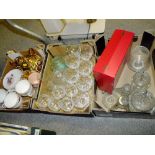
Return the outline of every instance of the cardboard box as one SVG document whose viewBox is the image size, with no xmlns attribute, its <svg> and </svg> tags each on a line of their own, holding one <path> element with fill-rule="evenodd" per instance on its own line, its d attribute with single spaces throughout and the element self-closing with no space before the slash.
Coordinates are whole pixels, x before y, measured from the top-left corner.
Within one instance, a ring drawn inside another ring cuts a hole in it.
<svg viewBox="0 0 155 155">
<path fill-rule="evenodd" d="M 51 80 L 53 78 L 51 78 L 53 73 L 51 68 L 51 64 L 53 59 L 53 56 L 65 56 L 66 54 L 66 48 L 69 46 L 58 44 L 49 44 L 46 50 L 50 52 L 47 55 L 46 65 L 45 66 L 43 72 L 42 80 L 39 91 L 37 99 L 34 100 L 32 104 L 32 109 L 37 111 L 44 112 L 59 114 L 74 115 L 88 115 L 92 113 L 92 106 L 94 103 L 95 94 L 94 89 L 94 85 L 88 92 L 90 98 L 90 102 L 89 105 L 86 109 L 82 110 L 81 110 L 74 108 L 73 109 L 71 112 L 65 112 L 62 110 L 57 111 L 59 112 L 55 112 L 51 110 L 47 107 L 43 109 L 39 108 L 38 104 L 43 94 L 47 94 L 51 93 L 51 90 L 49 90 L 49 86 L 47 82 Z M 92 51 L 93 49 L 93 53 L 94 53 L 91 59 L 91 61 L 94 65 L 96 61 L 95 56 L 96 51 L 94 45 L 94 41 L 84 41 L 80 43 L 79 46 L 84 46 L 82 45 L 88 44 L 91 48 Z M 93 78 L 93 74 L 92 72 L 90 76 Z"/>
<path fill-rule="evenodd" d="M 133 38 L 135 33 L 122 30 L 115 30 L 110 41 L 109 42 L 106 47 L 102 54 L 98 60 L 93 70 L 97 85 L 100 89 L 109 93 L 112 93 L 113 88 L 115 87 L 120 76 L 125 63 L 126 59 L 125 59 L 128 52 L 132 43 Z"/>
<path fill-rule="evenodd" d="M 0 108 L 0 111 L 13 111 L 15 112 L 26 111 L 30 109 L 30 106 L 32 102 L 32 97 L 24 96 L 23 98 L 22 96 L 23 103 L 22 101 L 22 106 L 19 108 L 12 109 L 8 109 Z M 0 88 L 3 88 L 3 79 L 7 73 L 11 70 L 16 68 L 16 66 L 12 65 L 11 61 L 12 63 L 12 60 L 8 58 L 7 57 L 6 64 L 2 73 L 2 75 L 0 79 Z M 43 55 L 45 47 L 43 44 L 40 44 L 35 47 L 35 49 L 39 52 L 37 53 L 43 57 Z M 19 53 L 24 56 L 26 56 L 28 53 L 27 49 L 26 51 L 20 51 Z M 33 98 L 36 98 L 39 89 L 38 88 L 34 88 L 35 90 L 35 95 L 34 93 Z M 43 64 L 44 66 L 44 63 Z"/>
<path fill-rule="evenodd" d="M 93 111 L 95 115 L 95 116 L 106 117 L 123 117 L 141 118 L 155 118 L 155 115 L 151 115 L 150 113 L 138 112 L 130 112 L 123 108 L 116 108 L 107 113 L 103 103 L 102 105 L 102 91 L 100 89 L 96 89 L 96 97 L 95 102 L 93 106 Z M 127 83 L 131 83 L 133 75 L 136 73 L 132 71 L 128 68 L 126 62 L 125 65 L 123 69 L 120 77 L 117 83 L 116 88 L 120 88 L 121 87 L 125 84 Z M 148 89 L 153 95 L 155 98 L 155 69 L 153 64 L 152 57 L 151 58 L 151 64 L 147 71 L 147 72 L 150 76 L 151 80 L 151 83 L 149 89 Z M 138 40 L 132 44 L 131 49 L 131 50 L 135 48 L 138 45 L 140 45 L 142 36 L 138 36 Z M 155 48 L 155 39 L 151 48 L 150 52 L 152 55 L 152 52 Z"/>
</svg>

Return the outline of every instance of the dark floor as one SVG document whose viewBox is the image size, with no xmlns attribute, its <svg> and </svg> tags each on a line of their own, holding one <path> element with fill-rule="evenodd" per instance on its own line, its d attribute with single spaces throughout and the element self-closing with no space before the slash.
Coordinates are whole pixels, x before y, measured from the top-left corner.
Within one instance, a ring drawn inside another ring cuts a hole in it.
<svg viewBox="0 0 155 155">
<path fill-rule="evenodd" d="M 36 113 L 32 114 L 20 113 L 8 113 L 0 112 L 0 121 L 5 122 L 19 124 L 29 126 L 34 126 L 42 128 L 51 130 L 55 130 L 59 134 L 155 134 L 155 120 L 151 119 L 142 119 L 110 118 L 96 117 L 96 118 L 63 116 L 52 115 L 46 114 L 40 114 Z M 5 60 L 5 52 L 10 49 L 21 50 L 26 49 L 33 46 L 39 42 L 34 40 L 27 37 L 22 36 L 11 31 L 9 27 L 2 21 L 0 21 L 0 75 L 4 66 Z M 127 30 L 134 31 L 137 35 L 142 34 L 144 30 L 155 29 L 155 20 L 107 20 L 106 23 L 105 36 L 110 37 L 114 29 L 119 28 L 125 29 Z M 29 29 L 42 35 L 46 34 L 39 20 L 15 20 L 16 22 Z"/>
</svg>

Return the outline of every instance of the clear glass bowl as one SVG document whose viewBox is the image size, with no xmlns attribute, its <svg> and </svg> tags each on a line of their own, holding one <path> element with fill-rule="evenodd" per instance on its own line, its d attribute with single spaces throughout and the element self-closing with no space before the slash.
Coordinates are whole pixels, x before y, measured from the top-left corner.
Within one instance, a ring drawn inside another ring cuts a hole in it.
<svg viewBox="0 0 155 155">
<path fill-rule="evenodd" d="M 73 103 L 74 101 L 75 106 L 77 109 L 81 109 L 85 110 L 89 105 L 90 101 L 89 94 L 87 93 L 83 93 L 85 94 L 79 94 L 73 98 L 72 99 Z"/>
<path fill-rule="evenodd" d="M 84 77 L 89 76 L 92 72 L 93 65 L 91 61 L 81 61 L 79 68 L 79 74 Z"/>
<path fill-rule="evenodd" d="M 90 75 L 89 77 L 80 77 L 79 81 L 77 83 L 77 87 L 81 92 L 85 92 L 89 91 L 89 88 L 90 90 L 93 85 L 93 79 Z"/>
<path fill-rule="evenodd" d="M 93 50 L 91 46 L 87 44 L 88 45 L 81 45 L 81 59 L 85 61 L 89 61 L 91 58 L 93 54 Z"/>
<path fill-rule="evenodd" d="M 67 97 L 63 98 L 63 99 L 58 101 L 58 105 L 60 108 L 62 110 L 66 112 L 71 112 L 73 110 L 74 106 L 74 104 L 71 98 Z"/>
</svg>

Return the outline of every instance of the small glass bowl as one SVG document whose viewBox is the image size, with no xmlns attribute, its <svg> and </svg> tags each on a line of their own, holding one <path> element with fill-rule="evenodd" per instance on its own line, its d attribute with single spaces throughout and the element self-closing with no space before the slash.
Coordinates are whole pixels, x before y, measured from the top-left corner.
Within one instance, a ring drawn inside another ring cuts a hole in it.
<svg viewBox="0 0 155 155">
<path fill-rule="evenodd" d="M 59 108 L 65 112 L 71 112 L 73 110 L 74 106 L 72 99 L 68 97 L 64 97 L 63 99 L 58 101 L 58 104 Z"/>
</svg>

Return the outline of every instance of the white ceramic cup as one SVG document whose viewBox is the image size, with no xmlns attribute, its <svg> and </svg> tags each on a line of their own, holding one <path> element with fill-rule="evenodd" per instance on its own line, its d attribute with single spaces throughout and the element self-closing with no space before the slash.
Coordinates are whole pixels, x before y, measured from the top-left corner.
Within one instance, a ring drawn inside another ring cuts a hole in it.
<svg viewBox="0 0 155 155">
<path fill-rule="evenodd" d="M 25 80 L 21 80 L 16 84 L 15 89 L 15 91 L 22 96 L 32 96 L 33 94 L 33 88 L 31 84 L 28 80 L 24 79 Z"/>
<path fill-rule="evenodd" d="M 7 94 L 4 100 L 4 105 L 3 103 L 4 106 L 2 107 L 7 108 L 19 108 L 21 105 L 22 101 L 22 97 L 15 92 L 11 92 Z"/>
<path fill-rule="evenodd" d="M 5 98 L 7 94 L 7 91 L 4 89 L 0 89 L 0 104 L 2 104 L 3 103 Z"/>
</svg>

